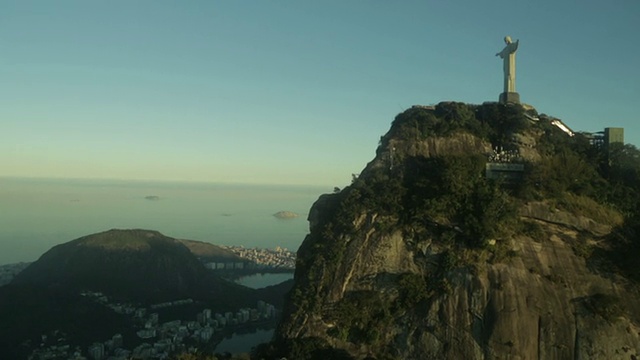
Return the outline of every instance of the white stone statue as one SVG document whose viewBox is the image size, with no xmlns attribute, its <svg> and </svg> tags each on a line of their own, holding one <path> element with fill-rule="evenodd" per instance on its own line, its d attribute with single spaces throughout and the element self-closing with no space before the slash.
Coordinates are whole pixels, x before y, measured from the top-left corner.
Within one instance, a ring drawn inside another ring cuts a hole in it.
<svg viewBox="0 0 640 360">
<path fill-rule="evenodd" d="M 512 43 L 510 36 L 506 36 L 504 40 L 506 44 L 505 48 L 500 52 L 495 55 L 499 56 L 503 59 L 504 81 L 504 93 L 516 93 L 515 82 L 515 69 L 516 71 L 515 62 L 515 53 L 518 47 L 519 39 Z"/>
</svg>

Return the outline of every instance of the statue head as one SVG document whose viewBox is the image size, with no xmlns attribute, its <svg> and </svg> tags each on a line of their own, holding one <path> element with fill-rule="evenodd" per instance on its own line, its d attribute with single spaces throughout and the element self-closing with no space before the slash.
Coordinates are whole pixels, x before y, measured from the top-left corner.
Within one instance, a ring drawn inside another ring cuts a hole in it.
<svg viewBox="0 0 640 360">
<path fill-rule="evenodd" d="M 512 43 L 512 41 L 510 37 L 511 36 L 505 36 L 504 40 L 506 44 L 508 44 Z"/>
</svg>

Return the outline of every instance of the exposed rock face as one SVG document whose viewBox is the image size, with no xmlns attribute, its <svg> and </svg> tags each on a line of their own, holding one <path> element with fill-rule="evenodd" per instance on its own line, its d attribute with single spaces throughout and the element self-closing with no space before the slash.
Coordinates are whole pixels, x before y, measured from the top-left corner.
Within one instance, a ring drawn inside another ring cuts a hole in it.
<svg viewBox="0 0 640 360">
<path fill-rule="evenodd" d="M 527 238 L 523 238 L 511 245 L 519 251 L 519 256 L 505 263 L 486 267 L 478 275 L 462 271 L 451 275 L 452 292 L 436 300 L 431 306 L 425 319 L 416 319 L 416 328 L 408 339 L 419 339 L 416 343 L 429 358 L 465 358 L 602 359 L 625 358 L 640 352 L 640 329 L 627 318 L 605 319 L 593 313 L 588 307 L 593 294 L 605 292 L 626 300 L 626 307 L 634 312 L 637 320 L 638 310 L 635 300 L 638 295 L 637 291 L 626 291 L 623 281 L 617 282 L 591 272 L 583 259 L 576 256 L 570 246 L 559 236 L 571 238 L 577 235 L 560 227 L 550 226 L 550 237 L 539 243 Z M 414 351 L 406 356 L 419 358 Z M 423 329 L 434 328 L 432 332 Z"/>
<path fill-rule="evenodd" d="M 512 144 L 517 148 L 518 152 L 523 159 L 530 161 L 539 161 L 540 157 L 539 153 L 535 150 L 536 142 L 535 137 L 530 134 L 515 134 L 512 138 Z M 535 134 L 539 136 L 541 134 Z"/>
<path fill-rule="evenodd" d="M 344 257 L 335 272 L 315 274 L 302 273 L 296 275 L 296 281 L 305 276 L 313 284 L 326 284 L 317 288 L 318 310 L 295 312 L 282 324 L 279 335 L 285 338 L 312 337 L 324 338 L 334 347 L 346 349 L 356 358 L 385 353 L 402 359 L 487 359 L 502 358 L 525 359 L 629 359 L 640 354 L 640 328 L 637 321 L 640 317 L 639 291 L 621 278 L 593 272 L 583 258 L 575 254 L 572 245 L 585 234 L 572 229 L 574 224 L 544 224 L 545 238 L 539 239 L 521 236 L 508 245 L 518 254 L 503 263 L 485 264 L 479 269 L 455 269 L 447 274 L 450 292 L 435 296 L 432 301 L 419 304 L 423 309 L 407 309 L 391 324 L 379 331 L 386 335 L 379 346 L 358 345 L 328 336 L 335 320 L 329 313 L 349 292 L 373 291 L 391 299 L 398 297 L 394 275 L 408 273 L 423 276 L 430 272 L 430 263 L 435 261 L 442 251 L 428 242 L 417 245 L 397 231 L 390 234 L 380 234 L 374 228 L 376 214 L 364 216 L 361 226 L 366 236 L 342 239 L 348 243 Z M 618 301 L 622 312 L 607 319 L 593 310 L 598 294 L 607 294 Z M 300 252 L 308 260 L 314 256 L 305 249 L 312 246 L 309 236 Z M 586 241 L 594 241 L 598 236 L 592 235 Z"/>
<path fill-rule="evenodd" d="M 542 202 L 532 202 L 526 204 L 520 208 L 520 214 L 521 216 L 539 220 L 550 223 L 557 224 L 580 231 L 586 231 L 598 236 L 604 236 L 608 234 L 612 231 L 612 227 L 618 225 L 623 221 L 621 217 L 617 222 L 609 224 L 601 224 L 587 217 L 572 214 L 568 212 L 555 209 Z"/>
<path fill-rule="evenodd" d="M 459 246 L 441 234 L 462 234 L 466 225 L 452 220 L 442 224 L 428 218 L 403 222 L 401 214 L 381 213 L 373 206 L 364 206 L 354 213 L 344 212 L 353 194 L 322 195 L 309 212 L 310 232 L 299 250 L 295 280 L 284 318 L 276 334 L 280 341 L 317 337 L 333 348 L 345 350 L 354 358 L 403 359 L 640 359 L 640 290 L 635 283 L 608 271 L 594 260 L 581 253 L 585 246 L 597 244 L 620 223 L 600 223 L 583 215 L 554 209 L 543 201 L 517 202 L 515 212 L 520 223 L 538 229 L 534 232 L 515 231 L 492 240 L 483 248 Z M 403 159 L 440 157 L 461 154 L 485 154 L 492 149 L 489 143 L 467 133 L 459 133 L 449 138 L 441 137 L 414 140 L 392 138 L 359 176 L 367 181 L 375 171 L 388 168 L 392 147 L 396 157 L 395 167 L 407 166 Z M 530 161 L 540 159 L 531 138 L 526 138 Z"/>
<path fill-rule="evenodd" d="M 399 139 L 393 139 L 389 144 L 400 152 L 410 156 L 436 157 L 440 156 L 449 155 L 474 153 L 487 154 L 492 150 L 489 143 L 470 134 L 464 133 L 458 133 L 448 137 L 431 137 L 418 141 Z"/>
</svg>

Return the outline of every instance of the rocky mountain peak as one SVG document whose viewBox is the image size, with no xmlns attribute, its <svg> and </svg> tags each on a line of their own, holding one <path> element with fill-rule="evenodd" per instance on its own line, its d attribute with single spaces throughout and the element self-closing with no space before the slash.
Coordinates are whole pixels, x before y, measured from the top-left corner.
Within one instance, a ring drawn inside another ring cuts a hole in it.
<svg viewBox="0 0 640 360">
<path fill-rule="evenodd" d="M 299 249 L 294 288 L 290 293 L 286 313 L 277 333 L 278 355 L 323 353 L 339 358 L 374 359 L 491 359 L 495 358 L 594 359 L 627 359 L 640 356 L 640 313 L 638 277 L 626 262 L 620 243 L 636 250 L 637 205 L 616 195 L 620 190 L 633 197 L 640 193 L 634 177 L 617 177 L 614 167 L 603 162 L 602 151 L 580 136 L 569 136 L 545 117 L 517 105 L 486 104 L 476 105 L 449 102 L 430 107 L 414 107 L 397 116 L 388 133 L 381 138 L 375 157 L 350 185 L 337 193 L 321 196 L 309 212 L 310 232 Z"/>
</svg>

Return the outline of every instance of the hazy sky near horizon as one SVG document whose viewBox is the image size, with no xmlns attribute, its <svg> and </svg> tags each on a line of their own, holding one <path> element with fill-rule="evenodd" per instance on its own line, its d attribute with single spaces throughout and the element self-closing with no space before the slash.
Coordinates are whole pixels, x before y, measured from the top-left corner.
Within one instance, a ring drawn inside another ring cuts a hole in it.
<svg viewBox="0 0 640 360">
<path fill-rule="evenodd" d="M 534 105 L 539 112 L 558 117 L 576 131 L 598 131 L 608 126 L 625 128 L 626 142 L 640 146 L 638 103 L 640 95 L 640 4 L 637 0 L 601 1 L 316 1 L 14 1 L 0 0 L 0 176 L 142 179 L 256 183 L 344 185 L 374 157 L 377 143 L 397 114 L 412 105 L 452 100 L 473 103 L 496 100 L 502 89 L 502 61 L 494 55 L 504 47 L 503 36 L 521 40 L 517 56 L 517 88 L 523 102 Z"/>
</svg>

